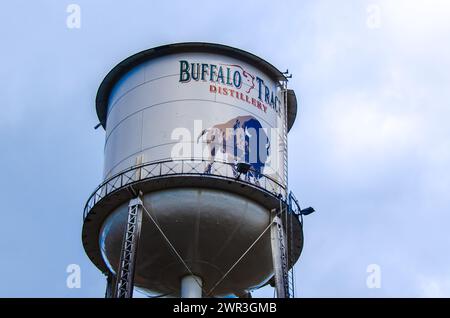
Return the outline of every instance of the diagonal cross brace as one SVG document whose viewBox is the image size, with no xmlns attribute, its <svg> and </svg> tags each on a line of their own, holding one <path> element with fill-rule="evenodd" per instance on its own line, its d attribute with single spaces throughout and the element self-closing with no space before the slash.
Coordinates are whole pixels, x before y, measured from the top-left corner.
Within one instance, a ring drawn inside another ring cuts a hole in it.
<svg viewBox="0 0 450 318">
<path fill-rule="evenodd" d="M 122 244 L 122 246 L 119 267 L 116 278 L 116 283 L 114 293 L 114 298 L 132 298 L 134 282 L 134 275 L 137 252 L 138 244 L 141 230 L 143 205 L 141 198 L 138 197 L 131 200 L 130 201 L 128 209 L 128 217 Z"/>
</svg>

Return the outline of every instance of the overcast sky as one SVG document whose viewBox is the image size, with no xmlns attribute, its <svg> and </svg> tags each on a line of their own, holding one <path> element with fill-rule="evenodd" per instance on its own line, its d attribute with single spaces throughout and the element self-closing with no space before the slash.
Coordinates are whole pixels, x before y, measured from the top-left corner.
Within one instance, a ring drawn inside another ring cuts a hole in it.
<svg viewBox="0 0 450 318">
<path fill-rule="evenodd" d="M 103 297 L 105 279 L 88 259 L 81 244 L 82 210 L 89 195 L 102 180 L 104 131 L 92 129 L 98 123 L 94 104 L 97 88 L 108 71 L 126 57 L 141 50 L 173 42 L 204 41 L 231 45 L 251 52 L 269 61 L 281 70 L 289 69 L 293 76 L 289 86 L 296 91 L 299 101 L 298 118 L 289 136 L 289 185 L 304 206 L 313 206 L 318 212 L 305 218 L 305 248 L 296 269 L 297 294 L 301 297 L 337 297 L 450 296 L 450 61 L 450 1 L 413 0 L 229 1 L 119 1 L 22 1 L 2 1 L 0 16 L 1 59 L 0 176 L 0 248 L 1 296 L 76 297 Z M 81 268 L 81 289 L 69 289 L 66 285 L 68 264 L 78 264 Z M 67 28 L 67 5 L 77 3 L 81 9 L 81 29 Z M 369 289 L 366 283 L 369 264 L 377 264 L 381 271 L 381 287 Z M 272 297 L 273 289 L 265 288 L 254 295 Z"/>
</svg>

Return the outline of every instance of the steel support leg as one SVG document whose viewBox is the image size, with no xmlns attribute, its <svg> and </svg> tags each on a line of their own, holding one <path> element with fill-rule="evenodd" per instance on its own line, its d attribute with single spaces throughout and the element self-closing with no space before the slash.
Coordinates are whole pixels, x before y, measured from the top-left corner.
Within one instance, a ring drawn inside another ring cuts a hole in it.
<svg viewBox="0 0 450 318">
<path fill-rule="evenodd" d="M 276 216 L 273 223 L 271 230 L 271 241 L 273 264 L 274 269 L 275 285 L 276 290 L 278 298 L 289 298 L 288 271 L 288 267 L 286 255 L 286 242 L 284 234 L 283 226 L 280 218 Z"/>
<path fill-rule="evenodd" d="M 132 298 L 134 282 L 134 274 L 138 243 L 139 242 L 142 220 L 143 203 L 140 197 L 131 200 L 129 204 L 128 214 L 128 218 L 122 245 L 120 261 L 118 272 L 116 276 L 116 284 L 114 292 L 115 298 Z"/>
<path fill-rule="evenodd" d="M 202 298 L 202 281 L 200 277 L 191 275 L 187 275 L 189 276 L 184 276 L 181 280 L 181 289 L 180 294 L 181 298 Z"/>
<path fill-rule="evenodd" d="M 107 274 L 106 272 L 107 283 L 105 295 L 105 298 L 114 298 L 114 289 L 116 284 L 116 280 L 114 274 L 110 272 L 108 272 Z"/>
</svg>

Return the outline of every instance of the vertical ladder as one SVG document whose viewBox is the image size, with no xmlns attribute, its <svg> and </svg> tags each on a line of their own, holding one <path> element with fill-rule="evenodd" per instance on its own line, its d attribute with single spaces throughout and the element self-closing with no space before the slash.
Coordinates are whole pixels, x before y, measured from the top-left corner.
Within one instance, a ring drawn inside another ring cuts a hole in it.
<svg viewBox="0 0 450 318">
<path fill-rule="evenodd" d="M 287 131 L 288 123 L 288 110 L 287 112 L 288 93 L 287 82 L 285 82 L 283 86 L 283 94 L 284 104 L 281 111 L 282 111 L 282 121 L 283 119 L 282 132 L 283 166 L 284 179 L 285 183 L 286 190 L 286 194 L 287 196 L 288 182 L 288 129 Z"/>
<path fill-rule="evenodd" d="M 143 204 L 141 198 L 139 197 L 131 200 L 129 204 L 127 223 L 123 240 L 119 268 L 116 278 L 116 285 L 114 293 L 114 298 L 132 298 L 134 281 L 134 274 L 138 243 L 140 236 L 142 220 Z"/>
</svg>

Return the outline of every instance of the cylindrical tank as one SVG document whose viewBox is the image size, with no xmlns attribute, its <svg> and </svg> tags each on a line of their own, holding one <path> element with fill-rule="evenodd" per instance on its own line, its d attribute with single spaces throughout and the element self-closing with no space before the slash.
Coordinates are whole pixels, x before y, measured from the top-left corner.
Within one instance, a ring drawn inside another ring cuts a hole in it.
<svg viewBox="0 0 450 318">
<path fill-rule="evenodd" d="M 141 191 L 145 208 L 135 270 L 135 286 L 146 292 L 179 296 L 183 277 L 197 277 L 201 279 L 204 292 L 213 289 L 208 296 L 234 294 L 238 295 L 267 283 L 273 275 L 270 232 L 265 233 L 232 271 L 216 286 L 226 272 L 264 231 L 271 222 L 272 211 L 287 201 L 287 133 L 295 119 L 297 106 L 294 92 L 285 88 L 286 77 L 269 63 L 247 52 L 226 46 L 206 43 L 180 43 L 150 49 L 132 56 L 120 63 L 106 76 L 99 89 L 96 101 L 97 115 L 106 131 L 104 181 L 93 193 L 86 204 L 83 231 L 83 243 L 88 256 L 103 271 L 117 272 L 127 216 L 129 200 Z M 303 244 L 301 225 L 296 218 L 292 233 L 295 244 L 290 266 L 298 259 Z M 190 269 L 191 274 L 175 255 L 146 213 L 151 214 Z"/>
</svg>

